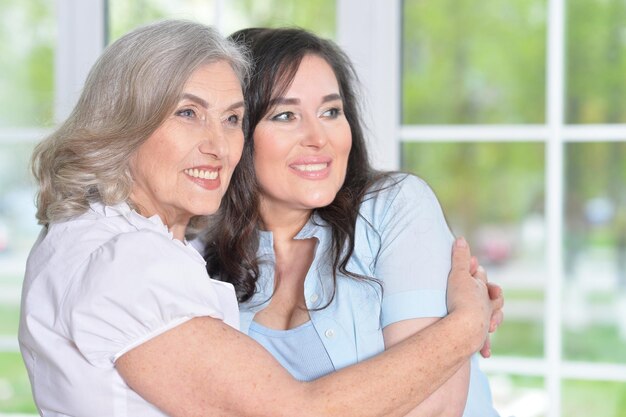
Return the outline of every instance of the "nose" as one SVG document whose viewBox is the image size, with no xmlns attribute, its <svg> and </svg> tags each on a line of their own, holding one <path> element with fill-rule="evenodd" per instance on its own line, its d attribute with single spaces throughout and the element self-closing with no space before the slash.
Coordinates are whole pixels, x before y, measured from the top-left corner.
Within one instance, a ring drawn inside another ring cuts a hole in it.
<svg viewBox="0 0 626 417">
<path fill-rule="evenodd" d="M 309 147 L 320 148 L 324 147 L 328 141 L 327 133 L 324 128 L 321 124 L 317 117 L 307 117 L 303 118 L 302 125 L 302 138 L 301 142 L 303 146 Z"/>
<path fill-rule="evenodd" d="M 207 155 L 214 157 L 216 159 L 221 159 L 227 152 L 227 142 L 224 131 L 220 127 L 220 125 L 216 126 L 213 123 L 209 124 L 208 122 L 206 127 L 203 131 L 203 137 L 198 148 L 201 153 Z"/>
</svg>

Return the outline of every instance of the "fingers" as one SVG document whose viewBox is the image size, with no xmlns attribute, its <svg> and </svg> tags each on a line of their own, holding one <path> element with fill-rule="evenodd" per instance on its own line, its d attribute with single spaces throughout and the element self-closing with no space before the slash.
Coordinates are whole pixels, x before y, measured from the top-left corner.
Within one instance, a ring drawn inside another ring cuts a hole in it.
<svg viewBox="0 0 626 417">
<path fill-rule="evenodd" d="M 464 238 L 461 237 L 456 239 L 452 252 L 452 272 L 465 272 L 469 273 L 470 269 L 470 265 L 471 255 L 470 251 L 469 246 Z"/>
<path fill-rule="evenodd" d="M 486 270 L 480 265 L 478 265 L 476 271 L 476 273 L 472 274 L 474 278 L 478 279 L 482 281 L 486 284 L 488 284 L 488 280 Z"/>
<path fill-rule="evenodd" d="M 502 310 L 504 303 L 504 299 L 503 292 L 500 286 L 496 284 L 489 282 L 487 284 L 488 292 L 490 299 L 492 303 L 492 308 L 495 310 Z"/>
<path fill-rule="evenodd" d="M 493 313 L 491 318 L 489 332 L 494 332 L 499 326 L 502 322 L 504 318 L 504 314 L 502 309 L 504 304 L 504 300 L 502 288 L 496 284 L 492 283 L 487 284 L 488 289 L 488 293 L 491 300 L 492 308 Z"/>
<path fill-rule="evenodd" d="M 489 334 L 495 332 L 502 322 L 504 318 L 504 314 L 502 310 L 497 310 L 493 312 L 490 322 L 489 330 Z"/>
<path fill-rule="evenodd" d="M 477 269 L 479 265 L 477 258 L 474 256 L 472 256 L 470 260 L 470 273 L 471 275 L 475 275 L 477 271 Z"/>
<path fill-rule="evenodd" d="M 491 357 L 491 341 L 489 336 L 488 335 L 483 346 L 480 350 L 480 353 L 483 358 L 487 358 Z"/>
<path fill-rule="evenodd" d="M 503 293 L 502 288 L 498 285 L 491 282 L 487 283 L 489 295 L 491 300 L 501 299 L 502 303 L 504 302 Z"/>
</svg>

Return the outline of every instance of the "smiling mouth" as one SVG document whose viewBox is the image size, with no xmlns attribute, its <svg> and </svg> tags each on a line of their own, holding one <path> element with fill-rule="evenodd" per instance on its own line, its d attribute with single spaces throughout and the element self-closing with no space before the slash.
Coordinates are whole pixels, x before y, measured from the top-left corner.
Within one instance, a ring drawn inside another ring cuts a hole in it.
<svg viewBox="0 0 626 417">
<path fill-rule="evenodd" d="M 218 171 L 205 170 L 193 169 L 186 169 L 185 168 L 184 173 L 191 177 L 196 178 L 202 179 L 213 180 L 217 179 L 218 175 Z"/>
<path fill-rule="evenodd" d="M 327 168 L 329 164 L 327 163 L 318 163 L 316 164 L 308 164 L 296 165 L 292 165 L 292 167 L 296 170 L 304 172 L 312 172 L 319 171 L 323 170 Z"/>
</svg>

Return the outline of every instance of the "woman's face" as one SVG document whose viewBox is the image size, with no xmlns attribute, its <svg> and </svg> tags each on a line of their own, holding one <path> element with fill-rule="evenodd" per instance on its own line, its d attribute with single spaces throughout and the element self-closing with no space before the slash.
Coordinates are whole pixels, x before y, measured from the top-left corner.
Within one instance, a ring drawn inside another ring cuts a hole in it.
<svg viewBox="0 0 626 417">
<path fill-rule="evenodd" d="M 253 134 L 255 150 L 254 160 L 256 173 L 261 189 L 262 214 L 265 220 L 271 215 L 279 216 L 287 210 L 310 210 L 328 205 L 332 202 L 344 182 L 352 140 L 350 127 L 343 111 L 343 104 L 335 74 L 329 64 L 322 58 L 316 55 L 305 55 L 289 88 L 257 125 Z"/>
<path fill-rule="evenodd" d="M 244 113 L 242 89 L 239 80 L 229 64 L 221 61 L 202 66 L 193 73 L 184 86 L 182 94 L 175 108 L 158 129 L 139 147 L 130 164 L 134 182 L 131 198 L 144 216 L 159 215 L 166 225 L 177 235 L 173 229 L 183 233 L 190 218 L 196 215 L 206 215 L 216 212 L 229 183 L 233 170 L 240 159 L 243 143 L 243 135 L 241 123 Z"/>
</svg>

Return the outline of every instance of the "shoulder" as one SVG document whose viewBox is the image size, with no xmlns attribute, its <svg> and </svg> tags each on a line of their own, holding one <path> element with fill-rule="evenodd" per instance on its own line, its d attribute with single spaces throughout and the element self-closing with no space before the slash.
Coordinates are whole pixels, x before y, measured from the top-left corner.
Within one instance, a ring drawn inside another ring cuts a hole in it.
<svg viewBox="0 0 626 417">
<path fill-rule="evenodd" d="M 136 285 L 143 285 L 146 279 L 189 273 L 205 276 L 204 261 L 194 248 L 174 239 L 165 226 L 161 223 L 140 217 L 132 218 L 122 215 L 103 215 L 94 210 L 69 221 L 51 225 L 46 236 L 32 253 L 29 261 L 35 274 L 47 277 L 50 285 L 65 287 L 65 300 L 73 299 L 72 295 L 81 297 L 87 294 L 105 293 L 117 290 L 127 290 Z"/>
<path fill-rule="evenodd" d="M 369 202 L 384 201 L 388 202 L 399 197 L 404 198 L 411 197 L 428 197 L 432 190 L 425 180 L 413 174 L 407 173 L 387 173 L 380 179 L 370 186 L 363 200 L 363 205 Z"/>
<path fill-rule="evenodd" d="M 144 219 L 149 225 L 134 224 L 123 216 L 103 216 L 93 212 L 88 212 L 80 216 L 65 222 L 50 225 L 48 232 L 40 245 L 43 250 L 48 252 L 48 256 L 71 258 L 75 265 L 80 258 L 94 260 L 98 260 L 98 254 L 107 251 L 115 251 L 115 258 L 134 257 L 141 255 L 155 257 L 159 252 L 176 250 L 172 237 L 165 227 L 149 223 L 148 219 Z"/>
<path fill-rule="evenodd" d="M 406 173 L 389 173 L 372 185 L 368 190 L 360 206 L 360 214 L 369 220 L 373 220 L 382 216 L 385 217 L 407 207 L 417 208 L 423 205 L 424 203 L 429 204 L 437 201 L 434 193 L 428 184 L 422 179 L 415 175 Z"/>
</svg>

